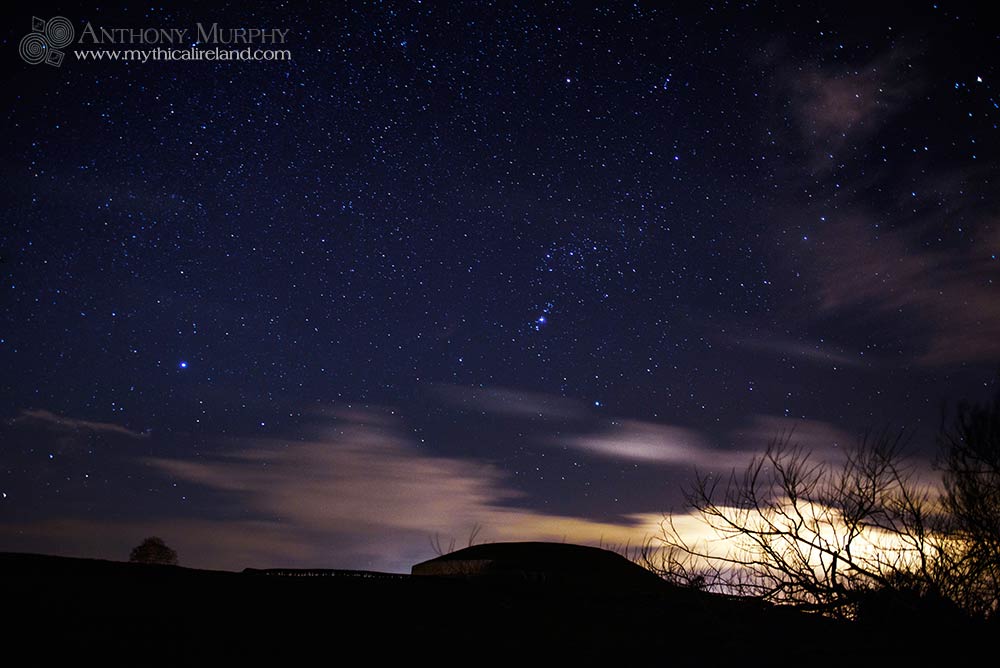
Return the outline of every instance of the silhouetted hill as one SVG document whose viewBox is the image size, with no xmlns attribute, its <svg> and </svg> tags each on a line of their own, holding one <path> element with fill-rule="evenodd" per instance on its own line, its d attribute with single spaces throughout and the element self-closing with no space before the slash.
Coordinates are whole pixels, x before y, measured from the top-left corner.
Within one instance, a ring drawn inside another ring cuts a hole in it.
<svg viewBox="0 0 1000 668">
<path fill-rule="evenodd" d="M 592 590 L 637 591 L 653 591 L 665 586 L 664 580 L 617 553 L 603 549 L 566 543 L 538 542 L 501 542 L 473 545 L 412 566 L 413 575 L 435 575 L 494 578 L 514 583 L 525 581 Z"/>
<path fill-rule="evenodd" d="M 38 661 L 88 655 L 107 663 L 126 661 L 139 665 L 182 663 L 291 661 L 317 651 L 324 662 L 337 662 L 349 646 L 372 658 L 430 656 L 444 662 L 490 657 L 559 656 L 561 660 L 610 658 L 657 658 L 670 665 L 716 665 L 737 660 L 741 665 L 773 665 L 787 662 L 809 665 L 841 665 L 849 661 L 868 665 L 874 656 L 890 656 L 927 639 L 897 638 L 789 610 L 671 587 L 657 581 L 647 589 L 612 590 L 559 583 L 384 574 L 355 571 L 249 570 L 239 573 L 0 552 L 0 599 L 7 617 L 7 652 L 21 644 Z"/>
</svg>

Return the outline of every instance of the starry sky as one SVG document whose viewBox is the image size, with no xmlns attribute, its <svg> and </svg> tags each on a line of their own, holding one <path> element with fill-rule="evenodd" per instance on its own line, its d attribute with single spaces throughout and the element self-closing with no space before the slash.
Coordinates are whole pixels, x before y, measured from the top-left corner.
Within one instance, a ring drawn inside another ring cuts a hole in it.
<svg viewBox="0 0 1000 668">
<path fill-rule="evenodd" d="M 635 544 L 651 533 L 697 471 L 729 471 L 785 430 L 820 456 L 834 456 L 867 429 L 907 429 L 915 459 L 931 462 L 943 404 L 991 396 L 1000 362 L 999 31 L 974 5 L 944 2 L 848 4 L 734 3 L 386 2 L 36 4 L 9 12 L 2 33 L 3 110 L 0 251 L 0 549 L 121 559 L 147 535 L 160 535 L 190 567 L 310 566 L 400 570 L 434 555 L 431 541 L 525 539 Z M 86 50 L 155 49 L 158 44 L 80 44 L 85 27 L 187 29 L 176 50 L 219 47 L 193 39 L 196 24 L 287 30 L 286 42 L 252 47 L 288 50 L 286 60 L 144 62 L 83 59 Z M 18 52 L 34 16 L 69 18 L 76 36 L 59 67 L 25 62 Z"/>
</svg>

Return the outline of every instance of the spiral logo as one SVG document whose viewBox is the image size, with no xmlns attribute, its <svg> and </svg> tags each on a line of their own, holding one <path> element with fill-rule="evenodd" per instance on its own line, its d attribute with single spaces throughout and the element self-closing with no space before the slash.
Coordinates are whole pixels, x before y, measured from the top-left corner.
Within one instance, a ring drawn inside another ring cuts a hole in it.
<svg viewBox="0 0 1000 668">
<path fill-rule="evenodd" d="M 29 64 L 38 64 L 44 61 L 48 47 L 46 41 L 42 35 L 38 33 L 29 33 L 23 37 L 19 45 L 19 53 L 23 60 Z"/>
<path fill-rule="evenodd" d="M 19 54 L 26 63 L 33 65 L 44 62 L 55 67 L 61 66 L 64 54 L 60 49 L 70 45 L 75 37 L 75 31 L 71 21 L 63 16 L 56 16 L 47 21 L 36 17 L 32 17 L 32 31 L 23 37 L 19 44 Z"/>
<path fill-rule="evenodd" d="M 75 36 L 75 32 L 72 23 L 66 17 L 57 16 L 49 20 L 45 27 L 45 36 L 48 41 L 49 45 L 53 48 L 59 49 L 69 45 Z"/>
</svg>

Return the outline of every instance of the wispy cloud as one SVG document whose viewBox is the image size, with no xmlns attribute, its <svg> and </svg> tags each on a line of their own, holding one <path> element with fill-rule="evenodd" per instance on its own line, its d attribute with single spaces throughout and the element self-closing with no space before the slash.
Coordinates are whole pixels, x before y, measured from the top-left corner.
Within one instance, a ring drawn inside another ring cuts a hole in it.
<svg viewBox="0 0 1000 668">
<path fill-rule="evenodd" d="M 514 416 L 561 419 L 576 419 L 585 415 L 585 407 L 582 402 L 548 394 L 503 387 L 471 387 L 455 385 L 441 384 L 434 386 L 435 393 L 449 403 L 462 408 L 484 411 L 495 414 Z"/>
<path fill-rule="evenodd" d="M 749 349 L 770 352 L 783 357 L 797 358 L 817 364 L 829 366 L 845 366 L 860 367 L 866 365 L 870 362 L 860 355 L 850 355 L 831 349 L 829 345 L 818 343 L 808 343 L 792 339 L 777 337 L 769 338 L 746 338 L 733 340 L 736 345 Z"/>
<path fill-rule="evenodd" d="M 789 92 L 804 141 L 820 157 L 826 158 L 852 143 L 864 141 L 874 135 L 890 117 L 905 107 L 905 103 L 919 90 L 921 85 L 903 66 L 908 55 L 903 50 L 895 49 L 859 67 L 840 66 L 787 68 L 781 77 Z"/>
<path fill-rule="evenodd" d="M 145 438 L 147 434 L 129 429 L 119 424 L 86 420 L 62 416 L 43 409 L 35 410 L 22 410 L 18 416 L 9 421 L 13 423 L 30 423 L 39 424 L 54 430 L 74 432 L 85 432 L 118 434 L 132 438 Z"/>
<path fill-rule="evenodd" d="M 258 440 L 246 443 L 244 448 L 217 459 L 203 460 L 153 459 L 149 462 L 172 477 L 216 489 L 241 495 L 244 506 L 265 516 L 270 515 L 293 519 L 297 525 L 313 530 L 356 530 L 361 529 L 442 531 L 476 523 L 478 511 L 516 496 L 501 485 L 502 473 L 489 465 L 451 458 L 425 456 L 391 430 L 378 425 L 353 423 L 332 430 L 325 439 L 291 444 L 286 441 Z"/>
<path fill-rule="evenodd" d="M 775 439 L 787 437 L 790 442 L 797 445 L 810 452 L 820 460 L 834 462 L 841 459 L 845 449 L 855 444 L 857 439 L 849 433 L 826 421 L 757 414 L 750 417 L 745 425 L 731 430 L 729 437 L 748 451 L 760 453 Z"/>
<path fill-rule="evenodd" d="M 728 470 L 745 466 L 757 455 L 764 451 L 770 442 L 783 435 L 824 459 L 838 459 L 843 448 L 854 444 L 856 440 L 852 435 L 825 421 L 790 418 L 758 414 L 750 416 L 745 425 L 731 430 L 727 439 L 737 446 L 729 449 L 719 447 L 706 434 L 693 429 L 634 420 L 616 420 L 603 431 L 556 439 L 552 445 L 566 447 L 605 458 L 627 461 L 637 461 L 710 470 Z"/>
<path fill-rule="evenodd" d="M 635 420 L 614 421 L 604 432 L 574 436 L 557 439 L 554 443 L 598 456 L 623 461 L 639 461 L 668 465 L 719 468 L 730 468 L 748 460 L 748 453 L 721 450 L 713 447 L 701 433 L 692 429 Z"/>
<path fill-rule="evenodd" d="M 428 540 L 435 535 L 456 537 L 459 542 L 477 525 L 482 527 L 482 540 L 563 540 L 594 544 L 600 541 L 637 544 L 657 527 L 644 514 L 628 515 L 622 523 L 596 521 L 588 518 L 549 514 L 513 505 L 522 498 L 501 469 L 484 462 L 428 455 L 402 436 L 403 430 L 382 415 L 371 418 L 353 412 L 351 419 L 329 427 L 326 436 L 303 442 L 259 439 L 215 458 L 192 460 L 155 458 L 147 461 L 170 479 L 230 495 L 249 517 L 237 522 L 180 519 L 172 523 L 192 554 L 205 554 L 203 565 L 233 565 L 235 553 L 245 560 L 238 565 L 313 565 L 403 570 L 416 561 L 433 555 Z M 227 536 L 234 554 L 221 554 L 215 536 Z M 239 538 L 249 522 L 259 530 L 259 538 Z M 195 528 L 194 536 L 212 544 L 199 547 L 185 532 Z"/>
<path fill-rule="evenodd" d="M 913 230 L 878 231 L 865 216 L 859 215 L 834 224 L 822 235 L 823 251 L 816 264 L 820 287 L 820 309 L 831 312 L 857 307 L 865 307 L 910 327 L 904 330 L 904 340 L 922 348 L 917 359 L 918 363 L 931 366 L 969 362 L 994 362 L 1000 358 L 1000 301 L 997 296 L 1000 265 L 995 258 L 998 240 L 991 242 L 990 229 L 996 235 L 996 226 L 984 226 L 983 244 L 957 249 L 930 250 L 920 243 Z"/>
<path fill-rule="evenodd" d="M 802 246 L 804 274 L 812 272 L 818 291 L 807 299 L 808 319 L 850 314 L 854 332 L 864 334 L 865 327 L 884 327 L 902 345 L 893 353 L 907 352 L 907 362 L 930 366 L 997 361 L 1000 357 L 1000 302 L 997 298 L 997 285 L 1000 280 L 1000 224 L 994 211 L 984 209 L 991 178 L 976 162 L 960 165 L 951 160 L 934 160 L 933 145 L 927 154 L 898 162 L 881 170 L 853 168 L 852 155 L 870 155 L 899 116 L 919 106 L 925 85 L 911 65 L 917 55 L 903 47 L 877 56 L 861 66 L 836 65 L 818 66 L 779 64 L 777 81 L 788 93 L 798 130 L 795 142 L 819 173 L 837 167 L 836 179 L 810 174 L 801 186 L 811 191 L 816 184 L 839 193 L 835 213 L 816 215 L 801 216 L 810 242 Z M 819 361 L 824 356 L 841 364 L 851 361 L 824 350 L 818 357 L 806 348 L 797 349 L 805 357 Z M 778 349 L 777 342 L 759 344 L 765 349 Z M 790 352 L 795 352 L 795 345 L 780 344 Z"/>
<path fill-rule="evenodd" d="M 196 458 L 148 458 L 139 460 L 182 488 L 195 486 L 222 499 L 220 515 L 206 516 L 200 508 L 174 517 L 153 516 L 143 521 L 101 521 L 72 515 L 0 525 L 0 549 L 35 550 L 50 553 L 125 559 L 129 549 L 148 535 L 159 535 L 179 552 L 182 562 L 190 566 L 226 569 L 277 566 L 362 568 L 403 572 L 412 564 L 434 555 L 430 540 L 435 534 L 461 545 L 474 526 L 481 526 L 480 540 L 538 540 L 639 545 L 658 532 L 662 508 L 632 508 L 611 519 L 555 514 L 529 507 L 531 501 L 500 466 L 474 459 L 433 455 L 417 445 L 396 410 L 357 407 L 318 414 L 308 440 L 260 438 L 240 442 L 235 448 Z M 746 428 L 731 436 L 738 448 L 728 450 L 715 447 L 707 436 L 690 428 L 631 420 L 605 422 L 603 427 L 590 424 L 576 435 L 550 436 L 547 444 L 604 459 L 715 471 L 742 467 L 777 431 L 791 427 L 791 421 L 758 415 Z M 816 422 L 797 422 L 796 435 L 821 448 L 836 448 L 841 436 L 833 426 Z M 692 520 L 687 530 L 694 536 L 703 530 Z M 238 516 L 228 517 L 225 508 L 239 508 Z M 547 404 L 548 398 L 538 395 L 532 399 Z"/>
</svg>

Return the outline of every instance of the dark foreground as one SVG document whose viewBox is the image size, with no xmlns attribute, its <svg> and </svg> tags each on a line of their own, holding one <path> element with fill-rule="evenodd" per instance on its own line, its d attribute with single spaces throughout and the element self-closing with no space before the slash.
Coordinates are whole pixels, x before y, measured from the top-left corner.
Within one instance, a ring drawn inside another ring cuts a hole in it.
<svg viewBox="0 0 1000 668">
<path fill-rule="evenodd" d="M 10 658 L 19 646 L 29 652 L 26 663 L 46 665 L 53 659 L 89 657 L 104 665 L 202 665 L 215 662 L 290 665 L 344 664 L 346 651 L 359 651 L 362 662 L 427 656 L 439 664 L 513 662 L 533 664 L 532 657 L 564 661 L 651 660 L 657 665 L 876 665 L 906 657 L 961 657 L 972 650 L 961 628 L 914 628 L 913 623 L 843 624 L 788 610 L 663 586 L 625 593 L 585 587 L 339 572 L 324 576 L 303 577 L 210 571 L 47 556 L 0 553 L 0 603 L 3 607 L 4 653 Z"/>
</svg>

